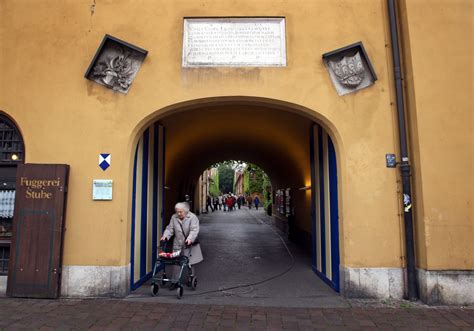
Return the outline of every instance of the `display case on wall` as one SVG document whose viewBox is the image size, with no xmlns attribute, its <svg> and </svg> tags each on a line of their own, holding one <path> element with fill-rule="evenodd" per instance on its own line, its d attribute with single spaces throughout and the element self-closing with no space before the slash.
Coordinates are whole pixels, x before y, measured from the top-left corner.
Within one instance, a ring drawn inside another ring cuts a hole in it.
<svg viewBox="0 0 474 331">
<path fill-rule="evenodd" d="M 276 189 L 275 199 L 275 203 L 277 212 L 281 214 L 284 214 L 284 194 L 283 190 L 279 189 L 277 191 Z"/>
<path fill-rule="evenodd" d="M 276 191 L 275 198 L 276 208 L 279 214 L 280 214 L 286 217 L 290 217 L 292 214 L 292 206 L 291 191 L 290 187 L 285 189 L 279 189 Z"/>
<path fill-rule="evenodd" d="M 288 187 L 285 191 L 285 195 L 284 213 L 286 217 L 290 217 L 292 213 L 291 210 L 292 210 L 291 205 L 292 204 L 291 197 L 291 189 L 289 188 Z"/>
</svg>

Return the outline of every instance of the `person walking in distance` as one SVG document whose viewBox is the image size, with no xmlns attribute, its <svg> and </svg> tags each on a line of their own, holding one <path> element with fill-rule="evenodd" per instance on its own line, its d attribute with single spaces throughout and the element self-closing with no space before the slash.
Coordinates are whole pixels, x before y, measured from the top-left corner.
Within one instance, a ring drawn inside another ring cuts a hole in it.
<svg viewBox="0 0 474 331">
<path fill-rule="evenodd" d="M 218 210 L 218 199 L 217 197 L 213 197 L 213 201 L 214 211 Z"/>
<path fill-rule="evenodd" d="M 214 211 L 214 209 L 212 203 L 212 199 L 210 195 L 207 195 L 206 202 L 206 210 L 207 214 L 209 211 L 209 206 L 211 210 L 213 213 Z"/>
<path fill-rule="evenodd" d="M 235 202 L 233 197 L 229 195 L 227 199 L 226 198 L 227 209 L 229 212 L 233 210 L 233 206 Z"/>
<path fill-rule="evenodd" d="M 250 195 L 247 197 L 247 202 L 249 210 L 250 209 L 252 209 L 252 201 L 253 203 L 252 198 Z"/>
<path fill-rule="evenodd" d="M 254 202 L 256 210 L 258 210 L 259 205 L 260 201 L 257 195 L 254 200 Z"/>
</svg>

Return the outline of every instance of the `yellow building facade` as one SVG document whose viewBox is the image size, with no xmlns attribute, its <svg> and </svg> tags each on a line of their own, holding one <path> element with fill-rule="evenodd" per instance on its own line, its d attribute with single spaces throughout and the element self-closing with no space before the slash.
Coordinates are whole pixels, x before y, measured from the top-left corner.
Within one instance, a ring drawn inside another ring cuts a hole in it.
<svg viewBox="0 0 474 331">
<path fill-rule="evenodd" d="M 399 170 L 386 167 L 386 154 L 394 153 L 400 162 L 396 101 L 388 9 L 386 0 L 292 1 L 211 0 L 147 1 L 60 1 L 4 0 L 0 2 L 0 112 L 17 126 L 23 138 L 26 163 L 69 164 L 70 168 L 61 291 L 63 296 L 126 295 L 146 277 L 152 262 L 154 238 L 169 217 L 174 204 L 187 192 L 199 200 L 199 177 L 212 163 L 235 158 L 258 164 L 271 177 L 273 189 L 291 188 L 297 238 L 314 247 L 312 268 L 343 296 L 401 298 L 406 294 L 404 222 Z M 474 303 L 473 156 L 474 147 L 472 107 L 472 1 L 466 0 L 400 0 L 397 4 L 410 160 L 412 167 L 412 204 L 414 220 L 417 285 L 421 299 L 429 303 L 468 304 Z M 183 66 L 184 18 L 230 18 L 285 18 L 286 66 Z M 148 51 L 128 93 L 118 93 L 83 77 L 106 33 Z M 369 87 L 344 95 L 338 95 L 321 55 L 361 41 L 377 78 Z M 113 200 L 107 201 L 92 200 L 93 179 L 113 179 Z M 97 165 L 100 152 L 112 155 L 111 167 L 104 171 Z M 0 289 L 5 291 L 6 276 L 0 276 Z"/>
</svg>

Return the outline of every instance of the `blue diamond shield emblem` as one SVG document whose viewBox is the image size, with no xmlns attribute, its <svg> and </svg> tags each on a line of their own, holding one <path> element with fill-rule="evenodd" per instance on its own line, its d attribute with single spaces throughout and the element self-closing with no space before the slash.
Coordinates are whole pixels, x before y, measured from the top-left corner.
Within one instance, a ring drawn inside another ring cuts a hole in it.
<svg viewBox="0 0 474 331">
<path fill-rule="evenodd" d="M 103 153 L 99 154 L 99 167 L 103 170 L 105 171 L 111 164 L 111 154 L 106 154 Z"/>
</svg>

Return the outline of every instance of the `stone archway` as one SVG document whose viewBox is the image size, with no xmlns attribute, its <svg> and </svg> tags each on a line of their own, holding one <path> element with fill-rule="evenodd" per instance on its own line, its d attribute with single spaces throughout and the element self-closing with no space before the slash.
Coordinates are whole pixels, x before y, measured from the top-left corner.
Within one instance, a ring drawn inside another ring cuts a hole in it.
<svg viewBox="0 0 474 331">
<path fill-rule="evenodd" d="M 145 126 L 137 130 L 139 133 L 134 144 L 131 202 L 132 229 L 131 234 L 131 289 L 135 288 L 148 279 L 154 259 L 156 242 L 162 227 L 170 216 L 173 204 L 181 199 L 179 188 L 196 181 L 204 168 L 217 161 L 229 159 L 242 159 L 261 165 L 272 179 L 275 189 L 281 188 L 290 189 L 292 193 L 296 238 L 313 252 L 312 269 L 333 288 L 339 291 L 339 232 L 338 207 L 339 203 L 337 173 L 338 166 L 336 141 L 326 128 L 332 126 L 306 110 L 280 105 L 277 101 L 271 102 L 242 99 L 232 101 L 219 99 L 200 101 L 163 110 L 158 116 L 144 120 Z"/>
</svg>

